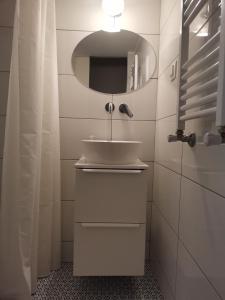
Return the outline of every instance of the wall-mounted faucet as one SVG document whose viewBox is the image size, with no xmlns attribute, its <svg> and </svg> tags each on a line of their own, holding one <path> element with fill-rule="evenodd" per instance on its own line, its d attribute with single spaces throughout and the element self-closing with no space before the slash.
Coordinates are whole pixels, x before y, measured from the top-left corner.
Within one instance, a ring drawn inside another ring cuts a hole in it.
<svg viewBox="0 0 225 300">
<path fill-rule="evenodd" d="M 121 113 L 125 113 L 126 114 L 131 118 L 133 117 L 133 113 L 132 112 L 128 106 L 127 104 L 122 104 L 119 106 L 119 110 Z"/>
</svg>

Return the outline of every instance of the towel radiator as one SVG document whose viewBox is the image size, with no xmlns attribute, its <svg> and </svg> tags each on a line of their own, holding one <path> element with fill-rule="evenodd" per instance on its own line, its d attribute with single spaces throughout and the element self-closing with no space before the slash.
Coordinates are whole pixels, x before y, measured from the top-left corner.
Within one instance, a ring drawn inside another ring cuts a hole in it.
<svg viewBox="0 0 225 300">
<path fill-rule="evenodd" d="M 179 99 L 177 109 L 177 130 L 175 135 L 169 135 L 168 142 L 174 142 L 178 141 L 187 142 L 192 148 L 196 143 L 196 137 L 194 133 L 188 136 L 184 134 L 185 130 L 185 123 L 189 120 L 214 116 L 216 120 L 216 126 L 218 130 L 218 134 L 208 133 L 204 135 L 204 142 L 207 146 L 225 143 L 225 0 L 183 0 L 182 19 L 182 27 L 180 69 L 180 80 Z"/>
</svg>

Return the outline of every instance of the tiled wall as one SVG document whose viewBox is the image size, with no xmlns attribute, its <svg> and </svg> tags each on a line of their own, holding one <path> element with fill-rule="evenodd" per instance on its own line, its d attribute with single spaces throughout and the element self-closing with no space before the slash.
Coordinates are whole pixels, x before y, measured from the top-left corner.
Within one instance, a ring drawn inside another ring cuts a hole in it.
<svg viewBox="0 0 225 300">
<path fill-rule="evenodd" d="M 102 25 L 101 4 L 101 0 L 56 0 L 57 26 L 58 54 L 59 90 L 60 98 L 61 153 L 62 179 L 62 210 L 63 216 L 62 221 L 63 225 L 62 232 L 62 245 L 63 261 L 70 261 L 72 257 L 73 221 L 73 204 L 75 199 L 74 192 L 75 173 L 74 164 L 82 154 L 81 139 L 88 138 L 91 134 L 99 138 L 110 138 L 110 128 L 111 122 L 109 114 L 105 112 L 104 107 L 107 102 L 113 101 L 116 107 L 115 111 L 112 118 L 112 139 L 133 139 L 143 141 L 143 146 L 141 158 L 149 164 L 148 230 L 147 237 L 147 253 L 149 253 L 150 225 L 152 192 L 154 150 L 156 108 L 158 68 L 156 71 L 152 80 L 141 90 L 129 95 L 119 95 L 114 97 L 89 90 L 77 81 L 73 74 L 71 63 L 72 52 L 80 40 L 92 32 L 100 30 Z M 150 0 L 125 0 L 125 10 L 123 18 L 123 28 L 141 34 L 145 38 L 150 41 L 158 56 L 159 38 L 160 1 Z M 126 102 L 130 107 L 134 114 L 132 121 L 125 116 L 121 115 L 118 111 L 119 104 Z"/>
<path fill-rule="evenodd" d="M 13 28 L 14 16 L 15 0 L 1 0 L 0 3 L 0 195 L 1 193 L 1 179 L 2 167 L 3 151 L 4 143 L 5 127 L 6 111 L 8 94 L 8 90 L 10 67 L 12 44 Z"/>
<path fill-rule="evenodd" d="M 181 0 L 162 0 L 161 7 L 160 47 L 157 114 L 156 131 L 156 145 L 154 175 L 154 199 L 152 211 L 152 222 L 151 257 L 162 289 L 166 299 L 187 300 L 203 300 L 225 299 L 225 217 L 225 146 L 214 146 L 208 148 L 201 143 L 203 134 L 208 129 L 215 129 L 214 121 L 188 121 L 186 131 L 188 133 L 195 132 L 198 137 L 198 144 L 194 149 L 180 143 L 167 143 L 167 134 L 174 134 L 176 129 L 176 113 L 178 81 L 171 82 L 169 77 L 172 63 L 179 58 L 179 48 L 181 13 Z"/>
</svg>

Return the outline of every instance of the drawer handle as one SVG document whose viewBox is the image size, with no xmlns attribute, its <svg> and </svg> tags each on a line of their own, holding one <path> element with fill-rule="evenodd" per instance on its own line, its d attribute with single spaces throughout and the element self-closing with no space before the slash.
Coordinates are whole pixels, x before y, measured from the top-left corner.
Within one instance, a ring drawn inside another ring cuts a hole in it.
<svg viewBox="0 0 225 300">
<path fill-rule="evenodd" d="M 81 223 L 81 226 L 85 228 L 132 228 L 130 229 L 135 228 L 139 228 L 140 226 L 140 224 L 122 224 L 106 223 Z"/>
<path fill-rule="evenodd" d="M 90 173 L 107 174 L 138 174 L 142 173 L 142 170 L 125 170 L 103 169 L 83 169 L 81 170 L 86 173 Z"/>
</svg>

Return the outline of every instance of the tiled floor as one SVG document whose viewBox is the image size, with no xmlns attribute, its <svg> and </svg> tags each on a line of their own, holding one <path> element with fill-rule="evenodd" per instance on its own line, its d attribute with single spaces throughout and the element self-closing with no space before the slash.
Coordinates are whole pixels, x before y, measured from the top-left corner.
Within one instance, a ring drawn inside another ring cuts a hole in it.
<svg viewBox="0 0 225 300">
<path fill-rule="evenodd" d="M 153 277 L 148 264 L 146 267 L 146 275 L 143 277 L 88 277 L 74 278 L 72 275 L 72 263 L 65 263 L 60 270 L 52 272 L 50 276 L 44 279 L 39 280 L 36 294 L 33 296 L 33 300 L 51 299 L 64 300 L 71 300 L 69 299 L 78 300 L 162 300 L 163 298 L 160 292 L 157 282 Z"/>
</svg>

